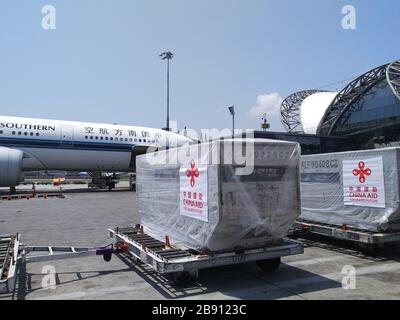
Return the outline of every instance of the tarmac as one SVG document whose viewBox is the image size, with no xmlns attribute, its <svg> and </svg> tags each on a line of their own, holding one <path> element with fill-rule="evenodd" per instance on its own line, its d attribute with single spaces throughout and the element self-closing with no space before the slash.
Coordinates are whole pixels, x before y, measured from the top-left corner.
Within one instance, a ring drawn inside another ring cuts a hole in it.
<svg viewBox="0 0 400 320">
<path fill-rule="evenodd" d="M 188 287 L 179 287 L 142 265 L 134 263 L 131 258 L 124 256 L 114 256 L 110 262 L 106 263 L 100 255 L 46 262 L 28 262 L 20 265 L 15 292 L 10 294 L 0 295 L 0 300 L 20 299 L 33 300 L 117 299 L 148 300 L 177 299 L 210 300 L 217 299 L 228 300 L 243 299 L 266 300 L 286 299 L 295 300 L 350 300 L 373 299 L 400 299 L 400 246 L 396 245 L 389 247 L 379 255 L 373 257 L 365 255 L 352 246 L 339 241 L 330 241 L 314 238 L 312 239 L 299 239 L 305 243 L 305 254 L 283 258 L 281 267 L 276 273 L 265 274 L 253 263 L 202 270 L 198 282 Z M 0 200 L 0 235 L 7 235 L 19 232 L 24 244 L 31 246 L 60 246 L 93 247 L 106 245 L 111 242 L 107 234 L 107 228 L 119 226 L 132 226 L 140 222 L 137 210 L 135 193 L 123 188 L 112 191 L 89 190 L 84 186 L 63 186 L 64 198 L 5 200 Z M 55 286 L 49 286 L 48 275 L 49 270 L 55 270 Z M 41 191 L 58 192 L 58 188 L 41 186 Z M 354 281 L 347 281 L 352 267 L 356 271 Z M 31 188 L 25 186 L 27 193 Z"/>
</svg>

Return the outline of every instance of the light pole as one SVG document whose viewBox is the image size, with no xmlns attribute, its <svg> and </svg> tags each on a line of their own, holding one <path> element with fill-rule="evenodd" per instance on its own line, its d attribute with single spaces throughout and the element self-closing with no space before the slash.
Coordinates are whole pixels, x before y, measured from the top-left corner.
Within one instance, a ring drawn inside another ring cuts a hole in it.
<svg viewBox="0 0 400 320">
<path fill-rule="evenodd" d="M 229 111 L 232 116 L 232 138 L 234 138 L 235 132 L 235 108 L 234 106 L 230 106 L 229 108 L 228 106 Z"/>
<path fill-rule="evenodd" d="M 159 56 L 160 56 L 162 60 L 167 60 L 167 123 L 166 130 L 169 131 L 170 131 L 169 118 L 169 66 L 170 60 L 172 60 L 174 56 L 174 54 L 168 51 L 168 52 L 161 53 Z"/>
<path fill-rule="evenodd" d="M 262 116 L 262 121 L 263 121 L 261 126 L 264 132 L 265 132 L 270 128 L 270 124 L 269 124 L 267 119 L 267 115 L 265 112 Z"/>
</svg>

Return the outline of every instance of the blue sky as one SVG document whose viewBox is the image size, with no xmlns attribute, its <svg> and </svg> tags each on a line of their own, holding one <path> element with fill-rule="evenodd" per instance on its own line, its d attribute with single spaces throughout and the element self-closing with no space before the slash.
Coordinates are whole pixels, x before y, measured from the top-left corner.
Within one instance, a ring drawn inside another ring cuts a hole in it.
<svg viewBox="0 0 400 320">
<path fill-rule="evenodd" d="M 7 115 L 117 123 L 161 127 L 165 124 L 165 64 L 157 55 L 169 49 L 176 54 L 171 66 L 171 119 L 177 120 L 179 127 L 206 128 L 230 128 L 230 118 L 226 107 L 235 104 L 237 113 L 236 126 L 245 129 L 260 128 L 260 117 L 250 114 L 260 95 L 270 99 L 259 99 L 267 109 L 273 130 L 282 130 L 276 108 L 276 100 L 298 90 L 316 88 L 357 75 L 372 67 L 400 58 L 400 44 L 398 40 L 400 2 L 371 0 L 203 0 L 199 1 L 183 0 L 50 0 L 42 1 L 0 0 L 0 115 Z M 357 10 L 357 30 L 344 30 L 341 26 L 342 6 L 352 4 Z M 54 5 L 57 11 L 56 30 L 46 31 L 41 28 L 42 7 L 47 4 Z M 337 84 L 325 89 L 338 89 L 342 84 Z"/>
</svg>

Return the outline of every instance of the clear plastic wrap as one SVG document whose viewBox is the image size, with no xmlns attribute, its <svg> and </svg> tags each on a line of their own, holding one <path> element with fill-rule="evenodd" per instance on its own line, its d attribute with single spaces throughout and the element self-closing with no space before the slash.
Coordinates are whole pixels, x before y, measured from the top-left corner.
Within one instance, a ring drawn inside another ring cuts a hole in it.
<svg viewBox="0 0 400 320">
<path fill-rule="evenodd" d="M 400 231 L 399 184 L 399 148 L 388 148 L 386 149 L 370 150 L 307 156 L 301 157 L 301 199 L 302 205 L 301 218 L 310 221 L 340 226 L 344 225 L 358 229 L 376 232 Z"/>
<path fill-rule="evenodd" d="M 286 235 L 290 226 L 300 214 L 299 171 L 300 148 L 298 143 L 256 139 L 237 139 L 225 141 L 219 141 L 183 147 L 137 157 L 137 192 L 139 212 L 146 233 L 162 241 L 167 234 L 174 244 L 197 250 L 221 251 L 239 247 L 252 247 L 260 241 L 265 244 L 281 240 Z M 191 217 L 182 211 L 188 194 L 198 202 L 200 215 L 196 218 L 196 209 Z M 194 184 L 197 189 L 190 193 L 190 187 Z M 202 185 L 197 185 L 204 174 Z M 244 164 L 236 159 L 246 159 Z M 199 201 L 200 197 L 204 204 Z"/>
</svg>

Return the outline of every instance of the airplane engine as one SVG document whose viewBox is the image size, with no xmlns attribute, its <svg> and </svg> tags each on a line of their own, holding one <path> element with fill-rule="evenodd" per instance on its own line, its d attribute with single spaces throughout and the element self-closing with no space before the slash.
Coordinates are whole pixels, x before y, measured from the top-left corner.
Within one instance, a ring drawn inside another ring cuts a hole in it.
<svg viewBox="0 0 400 320">
<path fill-rule="evenodd" d="M 22 171 L 23 153 L 22 151 L 4 147 L 0 147 L 0 187 L 14 187 L 18 185 L 21 180 L 22 182 L 22 177 L 21 173 Z"/>
</svg>

